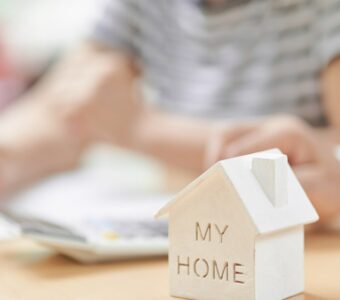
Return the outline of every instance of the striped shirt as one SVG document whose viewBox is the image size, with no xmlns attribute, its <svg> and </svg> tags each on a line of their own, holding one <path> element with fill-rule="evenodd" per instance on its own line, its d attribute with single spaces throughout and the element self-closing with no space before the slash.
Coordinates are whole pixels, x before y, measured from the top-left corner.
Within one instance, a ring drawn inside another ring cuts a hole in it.
<svg viewBox="0 0 340 300">
<path fill-rule="evenodd" d="M 96 41 L 132 54 L 142 69 L 142 84 L 145 97 L 168 111 L 202 117 L 225 119 L 246 118 L 278 113 L 288 113 L 300 116 L 311 123 L 320 124 L 324 117 L 321 103 L 319 79 L 321 70 L 336 56 L 340 53 L 340 0 L 225 0 L 209 5 L 209 1 L 189 0 L 104 0 L 90 36 Z"/>
</svg>

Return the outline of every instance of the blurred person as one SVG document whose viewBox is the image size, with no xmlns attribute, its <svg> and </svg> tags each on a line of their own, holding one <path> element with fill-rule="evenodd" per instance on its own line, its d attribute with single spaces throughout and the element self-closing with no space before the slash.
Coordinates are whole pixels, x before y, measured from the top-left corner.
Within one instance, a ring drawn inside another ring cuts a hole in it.
<svg viewBox="0 0 340 300">
<path fill-rule="evenodd" d="M 207 1 L 189 0 L 161 1 L 112 0 L 104 2 L 96 24 L 88 40 L 65 56 L 44 79 L 38 84 L 17 104 L 0 117 L 0 190 L 3 194 L 48 174 L 75 166 L 83 149 L 95 142 L 104 141 L 157 157 L 169 163 L 200 171 L 217 159 L 241 153 L 236 142 L 254 141 L 254 135 L 264 138 L 256 149 L 260 150 L 269 146 L 285 146 L 284 138 L 276 139 L 276 133 L 264 134 L 274 126 L 278 131 L 283 130 L 290 124 L 291 117 L 272 117 L 268 120 L 248 120 L 269 115 L 285 114 L 294 115 L 294 120 L 303 120 L 315 126 L 327 125 L 329 130 L 338 126 L 339 106 L 337 102 L 340 65 L 336 59 L 340 51 L 340 1 L 277 0 L 273 1 Z M 289 157 L 296 165 L 305 164 L 306 156 Z"/>
</svg>

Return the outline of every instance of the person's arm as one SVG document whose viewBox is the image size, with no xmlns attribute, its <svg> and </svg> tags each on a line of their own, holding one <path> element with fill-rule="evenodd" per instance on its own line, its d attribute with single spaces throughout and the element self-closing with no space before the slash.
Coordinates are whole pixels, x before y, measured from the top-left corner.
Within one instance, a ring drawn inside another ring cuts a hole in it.
<svg viewBox="0 0 340 300">
<path fill-rule="evenodd" d="M 73 167 L 77 162 L 82 151 L 87 145 L 96 141 L 106 141 L 154 156 L 172 164 L 199 171 L 203 170 L 203 160 L 205 149 L 212 127 L 210 123 L 188 118 L 175 116 L 144 105 L 140 100 L 135 81 L 139 73 L 131 58 L 119 52 L 93 44 L 86 44 L 74 50 L 58 63 L 46 77 L 22 99 L 0 117 L 0 194 L 17 188 L 52 173 Z"/>
<path fill-rule="evenodd" d="M 119 139 L 123 131 L 127 132 L 132 125 L 132 121 L 139 110 L 138 105 L 132 105 L 131 88 L 137 72 L 133 66 L 131 59 L 118 52 L 106 49 L 92 43 L 88 43 L 77 48 L 60 61 L 45 78 L 25 96 L 6 111 L 0 115 L 0 191 L 1 195 L 46 175 L 54 172 L 72 167 L 76 164 L 80 154 L 84 147 L 95 140 L 115 137 Z"/>
<path fill-rule="evenodd" d="M 165 162 L 171 165 L 175 165 L 182 168 L 191 170 L 195 172 L 202 172 L 205 167 L 204 161 L 207 144 L 214 129 L 213 123 L 206 121 L 172 114 L 155 109 L 151 107 L 145 107 L 143 112 L 139 117 L 135 129 L 127 141 L 125 146 L 139 152 L 156 157 Z"/>
</svg>

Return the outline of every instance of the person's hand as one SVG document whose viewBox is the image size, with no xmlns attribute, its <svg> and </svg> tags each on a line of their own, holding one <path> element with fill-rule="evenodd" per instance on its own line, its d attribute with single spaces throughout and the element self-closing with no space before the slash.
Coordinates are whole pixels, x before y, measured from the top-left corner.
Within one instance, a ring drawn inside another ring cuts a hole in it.
<svg viewBox="0 0 340 300">
<path fill-rule="evenodd" d="M 36 89 L 31 92 L 33 98 L 40 99 L 44 102 L 51 115 L 62 120 L 71 132 L 79 139 L 106 141 L 119 141 L 128 135 L 141 109 L 135 82 L 138 71 L 131 58 L 121 53 L 93 44 L 87 44 L 77 48 L 60 61 L 54 68 L 38 85 Z"/>
<path fill-rule="evenodd" d="M 331 220 L 340 215 L 340 163 L 335 158 L 317 162 L 294 166 L 294 171 L 313 204 L 319 214 L 321 223 L 326 223 Z M 330 152 L 329 155 L 333 155 Z"/>
<path fill-rule="evenodd" d="M 310 127 L 300 119 L 290 116 L 285 116 L 269 117 L 271 118 L 243 122 L 228 124 L 217 124 L 207 144 L 206 159 L 206 165 L 209 166 L 219 160 L 247 154 L 265 150 L 272 148 L 278 148 L 288 155 L 290 163 L 294 165 L 312 162 L 320 158 L 317 156 L 324 154 L 317 150 L 318 138 Z"/>
<path fill-rule="evenodd" d="M 296 174 L 317 210 L 322 221 L 327 221 L 340 214 L 340 163 L 334 158 L 334 144 L 329 136 L 320 131 L 314 129 L 301 120 L 290 116 L 279 116 L 266 119 L 237 124 L 225 125 L 218 125 L 207 146 L 206 159 L 207 166 L 219 160 L 273 148 L 278 148 L 288 155 L 289 162 L 293 167 Z"/>
</svg>

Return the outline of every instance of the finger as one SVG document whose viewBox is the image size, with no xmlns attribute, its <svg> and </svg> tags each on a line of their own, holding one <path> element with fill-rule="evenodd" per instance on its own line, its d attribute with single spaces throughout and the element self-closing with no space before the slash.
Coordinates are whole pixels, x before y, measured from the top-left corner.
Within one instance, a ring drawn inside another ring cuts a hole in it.
<svg viewBox="0 0 340 300">
<path fill-rule="evenodd" d="M 255 129 L 255 122 L 246 122 L 248 123 L 237 124 L 233 124 L 228 127 L 220 125 L 216 125 L 211 136 L 210 136 L 206 145 L 204 163 L 205 167 L 209 167 L 213 164 L 222 159 L 223 159 L 223 152 L 225 148 L 226 144 L 227 144 L 237 139 Z"/>
<path fill-rule="evenodd" d="M 295 167 L 294 168 L 294 172 L 305 191 L 315 208 L 319 214 L 321 219 L 327 218 L 329 214 L 324 213 L 325 208 L 323 207 L 328 204 L 323 201 L 320 191 L 321 187 L 319 186 L 322 179 L 320 170 L 317 166 L 313 165 L 300 165 Z"/>
<path fill-rule="evenodd" d="M 244 135 L 238 139 L 234 141 L 225 147 L 223 154 L 226 158 L 228 158 L 266 150 L 273 148 L 278 148 L 285 152 L 288 150 L 290 150 L 285 143 L 288 142 L 286 136 L 273 131 L 263 131 L 257 130 L 251 132 L 248 134 Z M 289 152 L 293 151 L 288 151 Z"/>
<path fill-rule="evenodd" d="M 335 170 L 330 170 L 331 166 L 327 166 L 319 164 L 309 164 L 295 167 L 294 171 L 306 192 L 319 214 L 321 222 L 328 222 L 340 213 L 340 204 L 338 196 L 340 189 L 340 173 L 337 165 Z"/>
<path fill-rule="evenodd" d="M 318 166 L 319 165 L 310 164 L 306 164 L 304 165 L 298 165 L 293 167 L 293 170 L 296 176 L 303 187 L 306 191 L 310 191 L 310 193 L 317 183 L 320 178 L 320 170 Z"/>
</svg>

